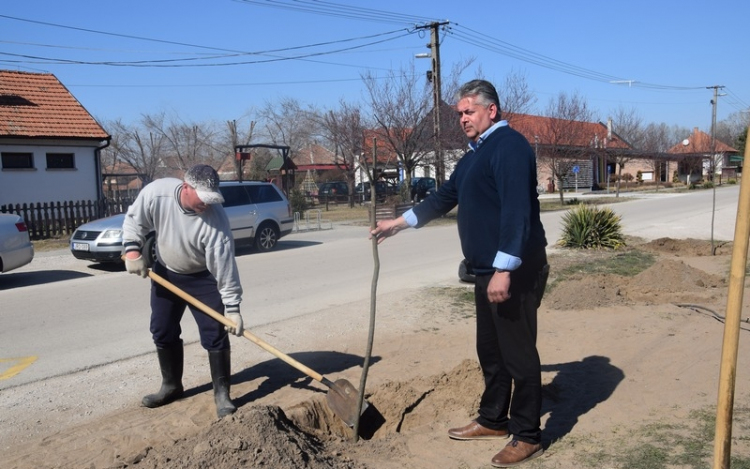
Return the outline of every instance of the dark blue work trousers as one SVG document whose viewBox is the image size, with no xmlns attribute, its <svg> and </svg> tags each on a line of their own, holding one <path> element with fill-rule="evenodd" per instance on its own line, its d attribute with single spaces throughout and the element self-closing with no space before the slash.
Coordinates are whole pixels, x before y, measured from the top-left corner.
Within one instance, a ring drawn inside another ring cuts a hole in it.
<svg viewBox="0 0 750 469">
<path fill-rule="evenodd" d="M 475 291 L 476 313 L 477 318 L 476 343 L 478 357 L 485 381 L 485 390 L 481 398 L 477 422 L 485 427 L 495 429 L 506 429 L 518 440 L 534 444 L 541 442 L 540 418 L 542 398 L 540 358 L 536 347 L 537 329 L 537 309 L 542 297 L 548 271 L 546 256 L 541 255 L 532 262 L 525 262 L 519 270 L 511 273 L 510 298 L 502 303 L 490 303 L 487 296 L 487 289 L 492 275 L 476 275 Z"/>
<path fill-rule="evenodd" d="M 201 344 L 208 351 L 226 350 L 230 348 L 230 344 L 227 332 L 222 324 L 188 303 L 177 295 L 152 280 L 151 293 L 151 316 L 150 329 L 156 348 L 168 348 L 179 345 L 181 340 L 181 327 L 180 322 L 187 305 L 190 309 L 199 329 Z M 218 289 L 216 280 L 210 272 L 206 271 L 193 274 L 180 274 L 170 271 L 164 266 L 157 262 L 152 270 L 166 280 L 216 311 L 223 314 L 224 306 Z"/>
</svg>

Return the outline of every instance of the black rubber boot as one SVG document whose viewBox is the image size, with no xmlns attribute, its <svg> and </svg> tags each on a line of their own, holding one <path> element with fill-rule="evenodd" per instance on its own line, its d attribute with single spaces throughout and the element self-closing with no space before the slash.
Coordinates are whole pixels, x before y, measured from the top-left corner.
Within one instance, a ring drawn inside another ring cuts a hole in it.
<svg viewBox="0 0 750 469">
<path fill-rule="evenodd" d="M 157 348 L 157 353 L 162 376 L 162 384 L 160 390 L 155 394 L 149 394 L 142 399 L 142 405 L 146 407 L 153 408 L 159 407 L 170 403 L 182 397 L 184 389 L 182 384 L 183 366 L 184 355 L 182 341 L 179 344 L 169 348 Z"/>
<path fill-rule="evenodd" d="M 232 402 L 229 395 L 231 370 L 230 349 L 218 351 L 209 351 L 209 360 L 214 391 L 214 395 L 218 417 L 221 418 L 236 412 L 236 407 Z"/>
</svg>

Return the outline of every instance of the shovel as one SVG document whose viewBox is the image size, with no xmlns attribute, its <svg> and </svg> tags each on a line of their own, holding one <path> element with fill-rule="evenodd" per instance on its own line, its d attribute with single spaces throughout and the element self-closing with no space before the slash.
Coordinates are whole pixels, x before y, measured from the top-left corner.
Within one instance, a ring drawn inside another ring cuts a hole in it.
<svg viewBox="0 0 750 469">
<path fill-rule="evenodd" d="M 326 400 L 332 411 L 350 427 L 354 426 L 357 419 L 358 391 L 348 380 L 340 379 L 333 382 L 301 363 L 290 357 L 251 333 L 246 328 L 243 332 L 244 337 L 303 373 L 326 386 L 329 390 L 326 395 Z M 235 327 L 234 323 L 208 306 L 149 269 L 149 277 L 154 281 L 226 326 Z M 366 401 L 361 409 L 363 414 L 367 406 Z"/>
</svg>

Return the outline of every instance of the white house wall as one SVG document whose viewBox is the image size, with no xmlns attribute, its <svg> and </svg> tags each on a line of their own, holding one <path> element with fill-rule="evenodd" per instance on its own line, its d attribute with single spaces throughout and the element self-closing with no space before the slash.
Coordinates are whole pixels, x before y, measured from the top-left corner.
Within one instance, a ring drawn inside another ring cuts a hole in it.
<svg viewBox="0 0 750 469">
<path fill-rule="evenodd" d="M 13 145 L 0 144 L 0 152 L 33 153 L 33 169 L 0 169 L 0 205 L 13 204 L 97 200 L 99 182 L 96 146 L 45 145 L 41 146 Z M 74 169 L 47 169 L 46 164 L 46 153 L 74 153 Z"/>
</svg>

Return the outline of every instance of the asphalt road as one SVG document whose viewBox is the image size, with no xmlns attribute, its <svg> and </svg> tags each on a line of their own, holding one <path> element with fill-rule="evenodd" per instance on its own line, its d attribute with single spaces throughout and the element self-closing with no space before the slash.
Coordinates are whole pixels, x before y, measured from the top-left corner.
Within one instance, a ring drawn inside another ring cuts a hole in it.
<svg viewBox="0 0 750 469">
<path fill-rule="evenodd" d="M 64 250 L 38 254 L 29 266 L 0 276 L 0 390 L 153 352 L 149 331 L 149 281 L 126 273 L 121 269 L 78 261 Z M 373 276 L 373 249 L 364 226 L 334 225 L 333 229 L 295 233 L 281 240 L 276 251 L 270 253 L 238 252 L 237 261 L 245 291 L 242 311 L 246 326 L 251 328 L 298 316 L 312 315 L 329 307 L 369 298 Z M 455 225 L 446 225 L 405 231 L 379 246 L 380 269 L 378 280 L 378 296 L 397 291 L 431 285 L 458 285 L 457 271 L 461 256 Z M 645 194 L 611 206 L 622 218 L 623 231 L 627 234 L 649 239 L 664 237 L 711 239 L 713 194 L 711 190 L 682 194 Z M 713 235 L 715 240 L 732 240 L 740 186 L 725 186 L 716 191 L 716 208 L 713 224 Z M 546 212 L 542 216 L 551 251 L 560 234 L 560 220 L 564 212 Z M 189 343 L 198 339 L 193 319 L 187 313 L 183 321 L 183 338 Z"/>
</svg>

